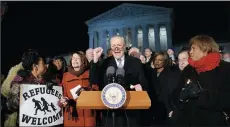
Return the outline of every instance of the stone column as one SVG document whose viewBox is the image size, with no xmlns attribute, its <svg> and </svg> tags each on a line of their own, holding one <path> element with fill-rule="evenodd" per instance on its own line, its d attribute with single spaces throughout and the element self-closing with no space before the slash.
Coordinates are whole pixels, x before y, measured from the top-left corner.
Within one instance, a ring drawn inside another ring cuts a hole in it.
<svg viewBox="0 0 230 127">
<path fill-rule="evenodd" d="M 149 29 L 147 24 L 143 24 L 145 25 L 142 25 L 143 37 L 143 42 L 142 49 L 142 53 L 144 53 L 145 48 L 148 48 L 149 46 L 149 38 L 148 40 Z"/>
<path fill-rule="evenodd" d="M 100 45 L 99 46 L 103 48 L 103 52 L 106 56 L 107 48 L 108 50 L 107 45 L 106 38 L 105 34 L 106 36 L 105 30 L 100 30 L 99 33 L 99 39 Z"/>
<path fill-rule="evenodd" d="M 169 49 L 167 48 L 172 48 L 172 33 L 171 26 L 168 22 L 166 25 L 166 29 L 167 41 L 167 47 L 165 48 Z"/>
<path fill-rule="evenodd" d="M 98 32 L 99 36 L 99 47 L 103 47 L 103 42 L 104 44 L 103 40 L 104 36 L 103 38 L 104 32 L 103 30 L 99 30 Z"/>
<path fill-rule="evenodd" d="M 93 44 L 94 32 L 88 32 L 89 38 L 89 48 L 93 48 Z"/>
<path fill-rule="evenodd" d="M 110 47 L 110 41 L 111 37 L 113 37 L 114 36 L 113 29 L 110 29 L 108 30 L 109 34 L 109 42 L 107 46 L 107 49 L 111 48 Z"/>
<path fill-rule="evenodd" d="M 132 47 L 137 47 L 138 49 L 137 45 L 138 47 L 137 40 L 137 27 L 135 26 L 131 28 L 132 33 L 132 37 L 131 44 L 132 42 Z"/>
<path fill-rule="evenodd" d="M 124 27 L 122 28 L 123 30 L 123 35 L 125 42 L 126 47 L 130 47 L 130 46 L 131 42 L 130 44 L 126 37 L 127 35 L 128 37 L 128 27 Z"/>
<path fill-rule="evenodd" d="M 160 28 L 159 24 L 154 24 L 154 28 L 155 40 L 155 48 L 156 52 L 157 52 L 161 51 L 160 40 Z"/>
<path fill-rule="evenodd" d="M 117 31 L 119 34 L 119 30 L 117 29 L 113 29 L 113 34 L 114 36 L 117 35 Z"/>
<path fill-rule="evenodd" d="M 98 47 L 98 40 L 99 42 L 98 35 L 98 31 L 95 31 L 94 34 L 94 39 L 93 43 L 94 47 L 93 45 L 94 48 Z"/>
<path fill-rule="evenodd" d="M 119 35 L 124 37 L 124 28 L 123 27 L 119 29 Z"/>
</svg>

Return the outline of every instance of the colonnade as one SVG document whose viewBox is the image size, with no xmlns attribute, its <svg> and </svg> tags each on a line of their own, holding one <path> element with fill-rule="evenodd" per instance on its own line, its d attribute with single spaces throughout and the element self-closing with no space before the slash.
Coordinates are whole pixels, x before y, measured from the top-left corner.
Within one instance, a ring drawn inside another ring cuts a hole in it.
<svg viewBox="0 0 230 127">
<path fill-rule="evenodd" d="M 171 47 L 172 42 L 171 41 L 171 29 L 169 24 L 160 25 L 158 24 L 144 24 L 140 25 L 136 25 L 127 27 L 114 28 L 102 29 L 96 31 L 92 31 L 88 33 L 89 35 L 89 46 L 90 48 L 94 48 L 99 46 L 103 47 L 104 51 L 104 54 L 110 48 L 110 44 L 109 41 L 110 37 L 114 36 L 115 35 L 125 36 L 127 35 L 127 31 L 128 29 L 131 30 L 131 41 L 132 47 L 138 47 L 138 40 L 137 36 L 138 32 L 138 28 L 141 28 L 142 30 L 143 40 L 142 49 L 144 49 L 148 47 L 150 47 L 149 39 L 149 30 L 150 26 L 152 26 L 154 30 L 154 47 L 151 47 L 153 50 L 157 51 L 164 50 Z M 166 28 L 167 42 L 166 41 L 164 45 L 160 40 L 160 27 L 163 26 Z"/>
</svg>

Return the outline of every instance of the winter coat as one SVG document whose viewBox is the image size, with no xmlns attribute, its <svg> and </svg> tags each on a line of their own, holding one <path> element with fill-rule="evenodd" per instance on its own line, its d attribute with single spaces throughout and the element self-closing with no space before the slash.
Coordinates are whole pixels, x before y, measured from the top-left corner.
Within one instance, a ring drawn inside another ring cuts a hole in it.
<svg viewBox="0 0 230 127">
<path fill-rule="evenodd" d="M 16 65 L 10 69 L 8 74 L 2 85 L 1 89 L 1 93 L 5 96 L 3 97 L 8 97 L 11 84 L 12 81 L 17 74 L 19 70 L 24 70 L 23 65 L 22 67 L 22 63 L 18 63 L 20 64 Z"/>
<path fill-rule="evenodd" d="M 6 116 L 7 120 L 5 122 L 4 126 L 17 126 L 19 123 L 18 115 L 19 111 L 20 101 L 20 85 L 23 84 L 44 84 L 44 80 L 42 78 L 38 80 L 31 74 L 25 71 L 18 71 L 18 73 L 13 80 L 10 85 L 10 89 L 8 95 L 8 97 L 6 101 L 7 111 L 8 109 Z"/>
<path fill-rule="evenodd" d="M 225 62 L 221 61 L 218 67 L 210 71 L 202 72 L 198 74 L 194 68 L 189 65 L 183 70 L 180 83 L 178 87 L 174 92 L 174 100 L 177 104 L 178 110 L 174 112 L 172 118 L 172 122 L 174 125 L 191 126 L 222 126 L 226 125 L 226 119 L 224 113 L 230 110 L 230 74 L 230 63 Z M 188 79 L 191 79 L 191 81 L 197 81 L 199 85 L 202 90 L 198 97 L 188 98 L 188 100 L 184 102 L 180 101 L 181 95 L 181 91 L 184 87 Z"/>
<path fill-rule="evenodd" d="M 167 120 L 169 112 L 173 111 L 176 107 L 172 100 L 171 96 L 174 89 L 177 87 L 179 74 L 178 71 L 175 71 L 169 67 L 166 67 L 159 75 L 157 78 L 157 71 L 154 69 L 152 72 L 152 76 L 151 83 L 149 86 L 151 90 L 149 93 L 150 93 L 151 101 L 151 110 L 154 117 L 156 118 L 157 122 L 162 122 L 166 120 Z"/>
<path fill-rule="evenodd" d="M 1 86 L 1 92 L 2 98 L 1 96 L 2 104 L 1 102 L 2 106 L 2 110 L 1 113 L 3 114 L 2 117 L 2 124 L 3 122 L 5 126 L 16 126 L 17 119 L 18 115 L 18 113 L 16 112 L 9 114 L 7 111 L 7 107 L 5 102 L 9 95 L 11 86 L 11 83 L 14 79 L 18 72 L 18 71 L 23 70 L 24 70 L 23 65 L 22 67 L 22 63 L 20 63 L 16 65 L 10 69 L 8 74 L 6 78 L 3 82 Z"/>
<path fill-rule="evenodd" d="M 72 74 L 69 72 L 64 73 L 62 82 L 64 90 L 64 96 L 65 96 L 74 101 L 76 101 L 72 103 L 75 103 L 74 107 L 65 107 L 64 116 L 64 126 L 70 126 L 83 127 L 88 126 L 92 127 L 96 126 L 96 114 L 95 110 L 85 109 L 77 109 L 77 116 L 75 120 L 72 115 L 72 114 L 74 110 L 77 106 L 77 99 L 73 99 L 73 97 L 70 91 L 73 88 L 79 85 L 80 85 L 83 87 L 89 88 L 90 87 L 89 76 L 89 70 L 87 70 L 84 72 L 78 77 L 77 76 Z M 91 87 L 95 90 L 98 90 L 98 88 L 93 86 Z"/>
</svg>

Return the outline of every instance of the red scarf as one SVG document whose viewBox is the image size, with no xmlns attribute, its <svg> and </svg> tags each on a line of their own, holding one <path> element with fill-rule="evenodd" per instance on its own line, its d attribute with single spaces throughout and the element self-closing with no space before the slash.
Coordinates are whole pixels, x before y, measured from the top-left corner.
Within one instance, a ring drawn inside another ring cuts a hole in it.
<svg viewBox="0 0 230 127">
<path fill-rule="evenodd" d="M 195 68 L 198 73 L 203 72 L 209 71 L 215 69 L 218 65 L 219 67 L 220 60 L 221 58 L 220 53 L 209 53 L 208 55 L 204 57 L 197 61 L 193 61 L 190 57 L 188 61 L 191 66 Z"/>
</svg>

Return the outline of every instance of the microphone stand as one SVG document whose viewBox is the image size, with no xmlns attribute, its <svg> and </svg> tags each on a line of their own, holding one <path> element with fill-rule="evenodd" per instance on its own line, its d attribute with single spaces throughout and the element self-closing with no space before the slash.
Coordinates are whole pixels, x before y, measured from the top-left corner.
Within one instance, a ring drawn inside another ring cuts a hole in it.
<svg viewBox="0 0 230 127">
<path fill-rule="evenodd" d="M 115 115 L 114 111 L 112 111 L 112 115 L 113 127 L 115 127 Z"/>
<path fill-rule="evenodd" d="M 115 127 L 115 113 L 113 109 L 111 110 L 112 112 L 112 117 L 113 127 Z M 108 114 L 110 110 L 111 109 L 108 109 L 106 121 L 105 127 L 106 127 L 107 122 Z M 112 83 L 116 82 L 115 81 L 115 77 L 113 75 L 112 79 Z"/>
<path fill-rule="evenodd" d="M 113 127 L 115 127 L 115 113 L 113 109 L 112 110 L 112 115 Z M 115 81 L 115 77 L 113 75 L 113 84 Z"/>
</svg>

